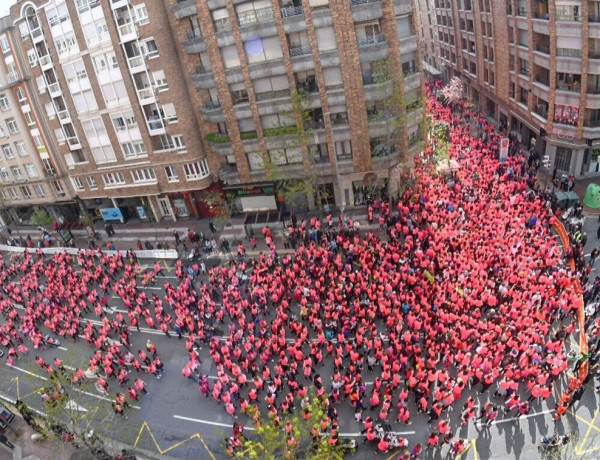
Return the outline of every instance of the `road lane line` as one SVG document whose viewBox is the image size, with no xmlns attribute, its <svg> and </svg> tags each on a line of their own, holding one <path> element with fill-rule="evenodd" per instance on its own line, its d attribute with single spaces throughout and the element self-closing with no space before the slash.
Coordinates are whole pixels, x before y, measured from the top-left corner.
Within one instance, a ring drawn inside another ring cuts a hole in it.
<svg viewBox="0 0 600 460">
<path fill-rule="evenodd" d="M 27 374 L 43 380 L 48 382 L 48 378 L 29 371 L 16 366 L 12 364 L 7 363 L 7 366 Z"/>
<path fill-rule="evenodd" d="M 202 424 L 217 426 L 228 428 L 233 428 L 233 425 L 229 424 L 219 423 L 221 422 L 214 422 L 203 420 L 186 417 L 177 415 L 173 415 L 174 418 L 182 420 L 190 421 Z M 245 425 L 244 430 L 255 431 L 255 428 L 246 426 Z"/>
<path fill-rule="evenodd" d="M 510 422 L 517 421 L 528 418 L 535 417 L 539 415 L 541 415 L 554 412 L 556 410 L 552 409 L 547 410 L 530 414 L 521 416 L 522 417 L 514 417 L 506 419 L 498 420 L 495 421 L 491 423 L 491 425 L 495 425 L 497 424 Z M 479 422 L 475 424 L 481 426 L 487 425 L 487 424 L 480 422 Z"/>
</svg>

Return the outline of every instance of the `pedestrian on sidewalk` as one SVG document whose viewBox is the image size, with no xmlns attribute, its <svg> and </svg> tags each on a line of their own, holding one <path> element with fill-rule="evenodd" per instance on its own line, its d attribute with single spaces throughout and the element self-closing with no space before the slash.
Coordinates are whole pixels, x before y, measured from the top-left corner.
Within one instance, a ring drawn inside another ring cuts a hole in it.
<svg viewBox="0 0 600 460">
<path fill-rule="evenodd" d="M 217 230 L 212 220 L 210 221 L 209 222 L 209 228 L 213 235 L 217 232 Z"/>
<path fill-rule="evenodd" d="M 592 269 L 593 267 L 596 259 L 600 253 L 600 248 L 597 247 L 592 250 L 590 256 L 589 265 Z"/>
<path fill-rule="evenodd" d="M 221 244 L 223 248 L 225 253 L 230 253 L 230 247 L 229 242 L 225 239 L 223 239 L 221 243 Z"/>
<path fill-rule="evenodd" d="M 115 235 L 114 229 L 111 223 L 107 222 L 104 227 L 108 237 L 111 237 Z"/>
<path fill-rule="evenodd" d="M 176 246 L 177 246 L 182 243 L 181 242 L 181 241 L 179 233 L 177 230 L 174 230 L 173 233 L 173 238 L 174 236 Z"/>
</svg>

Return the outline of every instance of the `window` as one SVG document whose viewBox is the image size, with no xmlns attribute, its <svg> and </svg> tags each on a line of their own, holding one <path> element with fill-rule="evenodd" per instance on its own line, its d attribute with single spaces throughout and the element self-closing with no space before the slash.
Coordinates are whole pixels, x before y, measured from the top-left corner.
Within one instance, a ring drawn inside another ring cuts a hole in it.
<svg viewBox="0 0 600 460">
<path fill-rule="evenodd" d="M 24 91 L 21 87 L 17 91 L 17 97 L 21 106 L 27 105 L 28 103 L 28 101 Z"/>
<path fill-rule="evenodd" d="M 19 133 L 19 129 L 16 120 L 13 118 L 8 118 L 10 119 L 6 119 L 7 126 L 10 133 L 13 134 Z"/>
<path fill-rule="evenodd" d="M 113 149 L 106 129 L 101 116 L 93 119 L 82 122 L 82 126 L 91 149 L 97 164 L 112 162 L 117 161 L 117 159 Z"/>
<path fill-rule="evenodd" d="M 175 166 L 166 166 L 165 170 L 166 175 L 168 183 L 179 182 L 179 177 Z"/>
<path fill-rule="evenodd" d="M 125 184 L 125 180 L 124 175 L 120 172 L 114 172 L 116 173 L 111 173 L 103 174 L 103 179 L 105 184 L 107 188 L 110 187 Z"/>
<path fill-rule="evenodd" d="M 61 38 L 55 39 L 55 44 L 56 50 L 60 58 L 73 54 L 80 52 L 75 36 L 72 32 L 68 35 L 62 36 Z"/>
<path fill-rule="evenodd" d="M 80 191 L 84 191 L 85 189 L 85 188 L 80 178 L 76 177 L 72 177 L 71 179 L 75 190 Z"/>
<path fill-rule="evenodd" d="M 336 140 L 335 145 L 336 156 L 341 159 L 351 158 L 352 154 L 352 150 L 351 141 L 337 141 Z"/>
<path fill-rule="evenodd" d="M 29 49 L 27 53 L 28 60 L 30 64 L 30 67 L 36 67 L 38 63 L 38 60 L 37 55 L 35 49 Z"/>
<path fill-rule="evenodd" d="M 0 46 L 2 49 L 3 53 L 5 57 L 9 57 L 12 55 L 12 51 L 10 47 L 10 44 L 7 37 L 4 34 L 0 39 Z"/>
<path fill-rule="evenodd" d="M 156 43 L 154 39 L 149 39 L 142 42 L 143 43 L 144 55 L 150 59 L 155 58 L 159 56 L 159 52 Z"/>
<path fill-rule="evenodd" d="M 561 147 L 557 147 L 556 153 L 555 164 L 555 168 L 559 171 L 570 171 L 571 160 L 572 156 L 572 149 Z"/>
<path fill-rule="evenodd" d="M 117 58 L 115 53 L 113 51 L 94 56 L 92 59 L 95 69 L 97 73 L 108 70 L 113 69 L 117 69 L 119 66 Z"/>
<path fill-rule="evenodd" d="M 39 151 L 40 150 L 45 150 L 45 146 L 42 138 L 41 135 L 37 134 L 32 136 L 33 139 L 35 144 Z"/>
<path fill-rule="evenodd" d="M 1 96 L 0 94 L 0 110 L 2 111 L 6 111 L 10 109 L 10 104 L 6 95 L 2 94 Z"/>
<path fill-rule="evenodd" d="M 176 149 L 181 150 L 181 149 L 185 149 L 186 147 L 185 141 L 183 135 L 172 135 L 171 138 Z"/>
<path fill-rule="evenodd" d="M 148 12 L 146 7 L 145 4 L 142 4 L 134 6 L 134 11 L 136 19 L 136 22 L 140 25 L 144 25 L 149 23 L 150 21 L 148 16 Z"/>
<path fill-rule="evenodd" d="M 175 123 L 179 120 L 176 113 L 174 104 L 170 103 L 168 103 L 161 106 L 162 111 L 164 120 L 168 123 Z"/>
<path fill-rule="evenodd" d="M 36 83 L 39 93 L 41 94 L 45 93 L 47 88 L 44 76 L 40 76 L 36 77 Z"/>
<path fill-rule="evenodd" d="M 244 43 L 244 46 L 249 64 L 253 63 L 282 58 L 282 52 L 280 43 L 278 37 L 268 37 L 266 38 L 254 38 L 249 40 Z"/>
<path fill-rule="evenodd" d="M 141 140 L 137 142 L 126 142 L 121 144 L 125 159 L 131 159 L 143 157 L 147 157 L 147 151 L 145 145 Z"/>
<path fill-rule="evenodd" d="M 141 169 L 139 170 L 135 170 L 131 171 L 131 175 L 134 183 L 156 182 L 156 177 L 154 169 Z"/>
<path fill-rule="evenodd" d="M 41 184 L 37 184 L 33 186 L 36 193 L 37 197 L 42 198 L 46 197 L 46 193 L 44 188 Z"/>
<path fill-rule="evenodd" d="M 54 190 L 58 196 L 62 197 L 66 195 L 65 191 L 64 193 L 64 188 L 61 182 L 59 181 L 52 181 L 51 183 Z"/>
<path fill-rule="evenodd" d="M 159 92 L 168 90 L 168 84 L 166 79 L 164 70 L 159 70 L 151 73 L 154 81 L 154 86 Z"/>
<path fill-rule="evenodd" d="M 100 6 L 100 1 L 98 0 L 76 0 L 77 8 L 78 6 L 79 13 L 83 13 L 96 6 Z"/>
<path fill-rule="evenodd" d="M 27 186 L 20 186 L 19 188 L 22 194 L 24 199 L 31 199 L 33 196 L 29 187 Z"/>
<path fill-rule="evenodd" d="M 28 155 L 24 142 L 15 142 L 15 148 L 19 156 L 23 157 Z"/>
<path fill-rule="evenodd" d="M 28 125 L 31 129 L 35 129 L 36 127 L 36 123 L 34 118 L 32 112 L 28 111 L 23 113 L 25 117 L 26 121 Z"/>
<path fill-rule="evenodd" d="M 16 200 L 20 199 L 18 194 L 14 188 L 10 187 L 9 189 L 8 187 L 8 191 L 11 199 Z"/>
<path fill-rule="evenodd" d="M 98 186 L 96 180 L 93 176 L 88 176 L 87 175 L 86 180 L 90 189 L 91 190 L 98 189 Z"/>
<path fill-rule="evenodd" d="M 22 172 L 21 171 L 19 167 L 15 166 L 14 165 L 11 169 L 12 173 L 16 180 L 22 180 L 23 178 Z"/>
<path fill-rule="evenodd" d="M 38 173 L 33 163 L 25 163 L 24 166 L 28 176 L 31 178 L 35 178 L 38 177 Z"/>
<path fill-rule="evenodd" d="M 52 27 L 57 25 L 64 21 L 68 21 L 69 17 L 68 11 L 66 3 L 63 2 L 55 7 L 52 7 L 46 10 L 47 18 L 50 25 Z"/>
<path fill-rule="evenodd" d="M 107 105 L 111 105 L 117 104 L 119 100 L 128 98 L 128 96 L 125 85 L 120 74 L 119 75 L 120 79 L 107 82 L 108 83 L 101 84 L 101 91 L 103 95 L 105 101 Z"/>
<path fill-rule="evenodd" d="M 15 156 L 9 144 L 3 144 L 1 147 L 3 152 L 7 159 L 11 159 L 15 157 Z"/>
<path fill-rule="evenodd" d="M 1 168 L 0 171 L 0 176 L 4 182 L 10 181 L 10 175 L 7 169 L 8 168 Z"/>
<path fill-rule="evenodd" d="M 260 170 L 264 169 L 264 161 L 262 156 L 260 152 L 252 152 L 247 154 L 250 169 L 253 170 Z"/>
<path fill-rule="evenodd" d="M 214 11 L 212 13 L 213 18 L 215 27 L 217 31 L 226 29 L 230 28 L 230 22 L 227 9 L 226 8 L 222 8 Z"/>
<path fill-rule="evenodd" d="M 56 175 L 56 171 L 55 171 L 54 167 L 49 158 L 44 158 L 42 159 L 42 163 L 43 165 L 47 175 L 52 176 L 52 175 Z"/>
<path fill-rule="evenodd" d="M 112 118 L 114 126 L 117 131 L 122 131 L 133 128 L 137 127 L 137 121 L 133 113 L 134 112 L 128 112 L 115 116 Z"/>
<path fill-rule="evenodd" d="M 54 131 L 57 142 L 60 145 L 64 145 L 66 141 L 65 134 L 62 128 L 58 128 L 54 130 Z"/>
<path fill-rule="evenodd" d="M 185 175 L 187 180 L 195 180 L 204 178 L 210 175 L 208 164 L 206 159 L 197 162 L 185 164 L 183 166 Z"/>
<path fill-rule="evenodd" d="M 281 165 L 299 163 L 303 162 L 302 154 L 302 150 L 298 148 L 282 148 L 275 150 L 269 150 L 269 155 L 271 162 L 275 165 Z"/>
</svg>

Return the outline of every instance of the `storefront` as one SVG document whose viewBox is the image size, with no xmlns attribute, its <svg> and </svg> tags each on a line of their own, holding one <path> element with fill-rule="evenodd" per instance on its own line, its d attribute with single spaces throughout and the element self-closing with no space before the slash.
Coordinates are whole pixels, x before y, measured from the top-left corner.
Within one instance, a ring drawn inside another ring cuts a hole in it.
<svg viewBox="0 0 600 460">
<path fill-rule="evenodd" d="M 243 186 L 229 186 L 223 187 L 223 192 L 233 212 L 242 212 L 273 211 L 278 209 L 275 191 L 275 185 L 271 182 L 266 183 L 261 183 Z"/>
</svg>

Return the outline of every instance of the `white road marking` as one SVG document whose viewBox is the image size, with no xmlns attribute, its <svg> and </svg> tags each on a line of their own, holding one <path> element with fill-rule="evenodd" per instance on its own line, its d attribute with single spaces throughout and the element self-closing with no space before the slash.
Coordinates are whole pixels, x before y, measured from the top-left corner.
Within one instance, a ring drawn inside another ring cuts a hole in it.
<svg viewBox="0 0 600 460">
<path fill-rule="evenodd" d="M 339 436 L 346 437 L 365 437 L 366 435 L 367 434 L 357 433 L 339 433 Z M 408 431 L 406 432 L 388 432 L 391 434 L 395 436 L 412 435 L 416 433 L 415 431 Z"/>
<path fill-rule="evenodd" d="M 189 421 L 208 425 L 217 426 L 228 428 L 233 428 L 233 425 L 229 424 L 226 424 L 218 422 L 214 422 L 203 420 L 186 417 L 182 416 L 174 415 L 172 416 L 177 419 Z M 245 425 L 244 430 L 255 431 L 255 428 L 246 426 Z"/>
<path fill-rule="evenodd" d="M 21 368 L 11 364 L 7 363 L 7 366 L 22 372 L 40 379 L 46 381 L 49 379 L 47 378 L 37 374 Z"/>
<path fill-rule="evenodd" d="M 68 351 L 68 349 L 64 347 L 60 346 L 57 346 L 59 347 L 55 347 L 64 351 Z"/>
<path fill-rule="evenodd" d="M 529 414 L 521 416 L 522 417 L 514 417 L 506 419 L 498 420 L 492 422 L 492 425 L 516 421 L 523 419 L 534 417 L 545 414 L 554 412 L 556 410 L 552 409 L 550 409 L 543 411 Z M 487 425 L 481 422 L 475 423 L 475 424 L 480 426 Z"/>
</svg>

